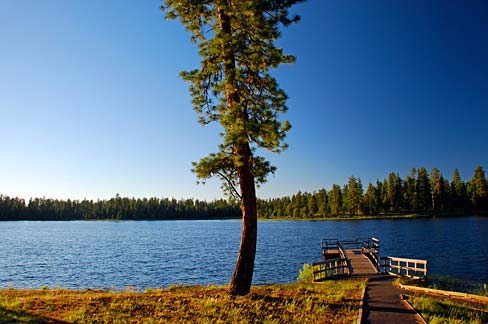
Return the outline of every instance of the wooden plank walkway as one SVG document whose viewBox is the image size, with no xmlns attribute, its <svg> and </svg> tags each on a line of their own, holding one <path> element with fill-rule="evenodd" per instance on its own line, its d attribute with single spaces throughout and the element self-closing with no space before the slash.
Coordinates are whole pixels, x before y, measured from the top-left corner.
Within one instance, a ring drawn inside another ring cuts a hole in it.
<svg viewBox="0 0 488 324">
<path fill-rule="evenodd" d="M 374 267 L 371 262 L 366 256 L 362 254 L 361 249 L 347 249 L 346 252 L 347 257 L 349 260 L 350 273 L 353 275 L 363 275 L 376 274 L 377 270 Z"/>
<path fill-rule="evenodd" d="M 407 303 L 400 298 L 401 290 L 393 285 L 392 282 L 394 278 L 387 275 L 378 275 L 374 276 L 370 276 L 367 287 L 365 296 L 363 317 L 361 323 L 364 324 L 389 324 L 393 323 L 398 324 L 416 324 L 425 323 L 423 319 L 413 310 L 409 308 Z"/>
</svg>

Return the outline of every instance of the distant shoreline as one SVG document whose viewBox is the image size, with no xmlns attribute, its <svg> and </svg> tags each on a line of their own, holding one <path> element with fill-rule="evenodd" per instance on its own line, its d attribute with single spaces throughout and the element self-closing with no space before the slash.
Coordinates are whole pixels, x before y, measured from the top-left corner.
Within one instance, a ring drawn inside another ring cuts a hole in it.
<svg viewBox="0 0 488 324">
<path fill-rule="evenodd" d="M 362 220 L 387 219 L 426 219 L 431 218 L 468 217 L 476 216 L 480 217 L 484 217 L 488 216 L 488 211 L 472 211 L 474 212 L 457 213 L 427 214 L 416 214 L 394 215 L 375 215 L 361 216 L 357 215 L 351 216 L 347 215 L 343 215 L 331 217 L 315 217 L 295 218 L 289 217 L 267 218 L 257 218 L 261 221 L 284 221 L 289 220 L 294 221 L 298 221 L 302 220 L 307 221 L 325 221 L 332 220 L 330 221 L 355 220 L 353 221 Z"/>
<path fill-rule="evenodd" d="M 315 216 L 299 218 L 291 217 L 278 217 L 274 218 L 258 217 L 258 220 L 263 222 L 272 221 L 349 221 L 347 220 L 353 221 L 387 219 L 393 220 L 396 219 L 427 219 L 431 218 L 470 217 L 475 216 L 480 217 L 484 217 L 488 216 L 488 211 L 468 211 L 461 213 L 427 213 L 396 215 L 389 215 L 361 216 L 357 215 L 351 216 L 347 215 L 343 215 L 331 217 L 323 217 Z M 91 221 L 108 222 L 131 221 L 210 221 L 233 220 L 241 220 L 241 217 L 225 217 L 195 218 L 189 217 L 173 218 L 170 217 L 166 218 L 129 219 L 116 219 L 112 218 L 100 219 L 89 219 L 91 218 L 83 219 L 10 219 L 0 220 L 0 222 L 16 222 L 37 221 L 41 222 L 48 221 L 58 222 L 59 221 Z"/>
</svg>

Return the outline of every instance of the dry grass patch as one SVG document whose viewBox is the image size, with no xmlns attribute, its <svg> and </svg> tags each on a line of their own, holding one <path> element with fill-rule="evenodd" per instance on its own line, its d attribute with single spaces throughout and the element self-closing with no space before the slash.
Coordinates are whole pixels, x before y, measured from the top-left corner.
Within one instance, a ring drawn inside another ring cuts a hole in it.
<svg viewBox="0 0 488 324">
<path fill-rule="evenodd" d="M 356 322 L 362 290 L 365 285 L 365 280 L 350 280 L 332 281 L 319 284 L 297 284 L 254 286 L 249 295 L 242 297 L 228 296 L 226 287 L 177 286 L 162 290 L 148 290 L 144 293 L 136 292 L 128 292 L 52 290 L 16 290 L 12 289 L 0 290 L 0 323 L 320 323 L 351 323 Z"/>
</svg>

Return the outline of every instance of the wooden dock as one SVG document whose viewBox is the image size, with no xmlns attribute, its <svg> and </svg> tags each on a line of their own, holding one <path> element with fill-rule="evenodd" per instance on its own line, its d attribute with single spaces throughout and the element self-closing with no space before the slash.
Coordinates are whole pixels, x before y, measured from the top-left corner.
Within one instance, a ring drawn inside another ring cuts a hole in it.
<svg viewBox="0 0 488 324">
<path fill-rule="evenodd" d="M 422 260 L 392 257 L 380 257 L 380 239 L 374 238 L 350 240 L 326 239 L 321 240 L 322 257 L 322 261 L 318 262 L 312 264 L 313 281 L 320 281 L 340 276 L 365 276 L 379 273 L 400 276 L 404 276 L 416 278 L 426 277 L 427 273 L 427 260 Z"/>
<path fill-rule="evenodd" d="M 321 240 L 322 261 L 312 264 L 312 277 L 315 282 L 347 276 L 360 276 L 368 278 L 368 282 L 365 294 L 363 307 L 359 317 L 358 323 L 379 324 L 387 323 L 410 324 L 424 323 L 423 319 L 400 298 L 400 289 L 392 285 L 393 280 L 391 276 L 405 276 L 418 278 L 427 276 L 427 260 L 421 260 L 391 257 L 379 257 L 380 240 L 376 238 L 349 240 L 325 239 Z"/>
</svg>

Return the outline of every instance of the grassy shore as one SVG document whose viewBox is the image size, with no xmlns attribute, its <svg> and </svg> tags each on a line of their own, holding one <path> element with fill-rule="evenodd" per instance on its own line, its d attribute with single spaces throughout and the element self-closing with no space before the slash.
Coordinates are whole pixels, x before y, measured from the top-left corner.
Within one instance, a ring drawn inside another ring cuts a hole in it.
<svg viewBox="0 0 488 324">
<path fill-rule="evenodd" d="M 89 290 L 81 291 L 58 289 L 25 290 L 7 289 L 0 290 L 0 323 L 356 323 L 362 291 L 366 284 L 364 279 L 348 279 L 350 280 L 331 281 L 319 284 L 307 284 L 303 283 L 257 286 L 253 287 L 251 293 L 243 297 L 233 297 L 228 295 L 225 287 L 174 286 L 163 290 L 147 290 L 143 292 L 135 292 L 131 291 L 119 292 Z"/>
<path fill-rule="evenodd" d="M 445 275 L 434 274 L 427 277 L 421 280 L 412 279 L 406 278 L 396 278 L 396 284 L 401 284 L 420 287 L 433 289 L 440 290 L 457 292 L 470 294 L 488 297 L 488 284 L 474 281 L 467 280 Z"/>
<path fill-rule="evenodd" d="M 418 312 L 425 318 L 428 323 L 438 324 L 442 323 L 459 324 L 465 323 L 474 324 L 479 324 L 488 323 L 488 305 L 484 302 L 478 301 L 473 298 L 460 298 L 438 295 L 433 295 L 418 293 L 412 293 L 407 296 L 407 299 Z M 413 280 L 405 278 L 399 278 L 396 284 L 402 284 L 432 289 L 432 290 L 456 292 L 481 296 L 488 297 L 488 292 L 486 283 L 484 284 L 442 275 L 434 275 L 422 280 Z"/>
<path fill-rule="evenodd" d="M 412 305 L 422 316 L 428 323 L 435 324 L 447 323 L 450 324 L 481 324 L 488 323 L 488 308 L 486 305 L 469 303 L 463 302 L 449 298 L 434 296 L 407 296 L 407 299 Z"/>
</svg>

